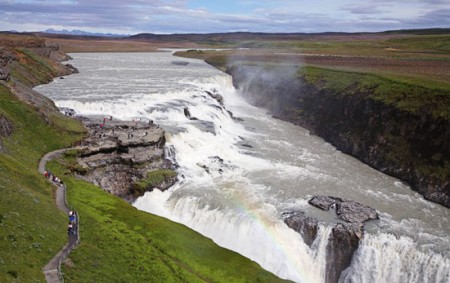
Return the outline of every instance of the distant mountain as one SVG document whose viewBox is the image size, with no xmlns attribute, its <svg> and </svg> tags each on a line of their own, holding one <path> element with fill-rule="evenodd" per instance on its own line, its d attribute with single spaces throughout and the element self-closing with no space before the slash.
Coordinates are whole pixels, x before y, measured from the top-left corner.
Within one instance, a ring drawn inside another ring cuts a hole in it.
<svg viewBox="0 0 450 283">
<path fill-rule="evenodd" d="M 450 34 L 450 28 L 430 28 L 426 29 L 411 29 L 393 30 L 385 31 L 382 33 L 389 34 L 404 34 L 423 35 L 435 35 L 446 34 Z"/>
<path fill-rule="evenodd" d="M 106 37 L 128 37 L 129 35 L 120 34 L 104 33 L 93 33 L 80 30 L 70 30 L 72 31 L 66 30 L 59 30 L 51 29 L 51 28 L 44 31 L 43 30 L 44 33 L 53 34 L 61 34 L 70 35 L 87 36 Z"/>
<path fill-rule="evenodd" d="M 191 41 L 204 43 L 225 44 L 248 41 L 259 41 L 294 40 L 333 38 L 361 38 L 366 36 L 377 35 L 381 36 L 386 35 L 398 34 L 411 35 L 429 35 L 450 34 L 450 28 L 434 28 L 432 29 L 397 30 L 377 32 L 332 32 L 310 33 L 272 33 L 250 32 L 209 33 L 203 34 L 160 34 L 144 33 L 132 35 L 128 37 L 129 39 L 153 41 Z"/>
</svg>

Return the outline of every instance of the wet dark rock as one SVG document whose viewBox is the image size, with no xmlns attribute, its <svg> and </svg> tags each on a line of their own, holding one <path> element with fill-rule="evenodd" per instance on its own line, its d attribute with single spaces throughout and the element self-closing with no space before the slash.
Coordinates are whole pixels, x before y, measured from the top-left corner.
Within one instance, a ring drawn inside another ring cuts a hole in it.
<svg viewBox="0 0 450 283">
<path fill-rule="evenodd" d="M 244 119 L 238 117 L 234 117 L 234 115 L 231 111 L 227 110 L 228 113 L 233 120 L 238 121 L 244 121 Z"/>
<path fill-rule="evenodd" d="M 352 200 L 344 200 L 338 197 L 326 196 L 315 196 L 307 202 L 312 205 L 326 211 L 332 210 L 340 220 L 345 221 L 350 223 L 337 223 L 332 230 L 327 247 L 327 256 L 326 283 L 338 282 L 341 274 L 350 264 L 354 253 L 357 249 L 361 238 L 364 236 L 363 223 L 369 220 L 373 220 L 378 219 L 378 214 L 375 209 Z"/>
<path fill-rule="evenodd" d="M 329 196 L 315 196 L 308 201 L 309 204 L 325 211 L 329 211 L 335 214 L 338 221 L 345 221 L 345 223 L 338 222 L 333 228 L 329 237 L 327 247 L 326 282 L 331 283 L 338 282 L 341 274 L 350 264 L 354 253 L 359 248 L 359 241 L 364 237 L 364 222 L 372 220 L 378 219 L 378 215 L 375 209 L 352 200 L 345 200 L 337 197 Z M 298 211 L 285 213 L 285 223 L 291 228 L 300 233 L 306 244 L 311 245 L 316 237 L 318 228 L 318 220 L 310 217 L 306 217 L 304 212 Z"/>
<path fill-rule="evenodd" d="M 175 65 L 184 66 L 188 65 L 190 63 L 186 61 L 172 61 L 171 64 Z"/>
<path fill-rule="evenodd" d="M 66 64 L 66 66 L 70 71 L 71 74 L 79 73 L 79 70 L 77 68 L 70 64 Z"/>
<path fill-rule="evenodd" d="M 58 108 L 60 112 L 67 116 L 75 116 L 76 114 L 75 110 L 71 108 L 64 107 L 60 107 Z"/>
<path fill-rule="evenodd" d="M 335 211 L 338 218 L 344 221 L 352 223 L 362 223 L 369 220 L 373 220 L 378 219 L 378 215 L 375 209 L 370 207 L 351 200 L 344 200 L 340 198 L 336 197 L 326 196 L 315 196 L 309 200 L 308 203 L 323 210 L 327 211 L 331 209 Z"/>
<path fill-rule="evenodd" d="M 308 203 L 323 210 L 325 210 L 327 211 L 334 205 L 338 202 L 342 202 L 342 199 L 336 197 L 324 196 L 315 196 L 309 200 Z"/>
<path fill-rule="evenodd" d="M 185 117 L 189 119 L 190 120 L 198 120 L 198 118 L 194 117 L 192 117 L 190 112 L 188 108 L 186 107 L 183 109 Z"/>
<path fill-rule="evenodd" d="M 374 220 L 378 219 L 378 214 L 375 209 L 372 208 L 354 201 L 343 201 L 337 203 L 336 209 L 336 213 L 339 218 L 347 222 L 354 223 L 363 223 L 369 220 Z"/>
<path fill-rule="evenodd" d="M 216 100 L 222 105 L 223 105 L 223 98 L 220 94 L 211 92 L 209 91 L 205 91 L 208 95 Z"/>
<path fill-rule="evenodd" d="M 327 246 L 326 278 L 325 282 L 330 283 L 339 282 L 339 279 L 343 270 L 350 266 L 353 255 L 359 246 L 359 242 L 362 238 L 364 233 L 362 228 L 362 224 L 337 223 L 332 229 Z"/>
<path fill-rule="evenodd" d="M 284 221 L 288 226 L 298 232 L 302 237 L 305 243 L 310 247 L 316 238 L 318 229 L 318 223 L 317 219 L 310 217 L 305 216 L 305 213 L 300 211 L 295 211 L 288 214 Z"/>
<path fill-rule="evenodd" d="M 210 174 L 210 170 L 209 167 L 203 164 L 197 163 L 197 167 L 198 166 L 204 169 L 206 173 L 207 172 L 209 174 Z"/>
<path fill-rule="evenodd" d="M 189 119 L 191 118 L 191 115 L 189 110 L 187 107 L 183 109 L 185 117 Z"/>
</svg>

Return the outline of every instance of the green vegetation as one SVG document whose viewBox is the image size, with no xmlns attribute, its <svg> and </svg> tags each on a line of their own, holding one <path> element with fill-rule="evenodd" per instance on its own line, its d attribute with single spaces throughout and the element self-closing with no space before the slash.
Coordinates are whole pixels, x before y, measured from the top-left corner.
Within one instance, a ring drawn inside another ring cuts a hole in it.
<svg viewBox="0 0 450 283">
<path fill-rule="evenodd" d="M 381 101 L 387 105 L 391 105 L 401 110 L 417 113 L 430 113 L 437 118 L 442 118 L 450 120 L 450 90 L 438 88 L 428 88 L 424 86 L 387 78 L 375 75 L 369 74 L 342 71 L 313 67 L 304 67 L 299 72 L 299 76 L 309 83 L 319 88 L 328 90 L 338 95 L 352 95 L 360 93 L 372 93 L 371 98 Z"/>
<path fill-rule="evenodd" d="M 437 54 L 444 54 L 449 55 L 450 51 L 450 35 L 429 35 L 415 36 L 396 38 L 387 40 L 386 43 L 391 44 L 390 46 L 404 52 L 428 53 Z"/>
<path fill-rule="evenodd" d="M 37 171 L 38 161 L 46 153 L 53 150 L 71 145 L 82 138 L 84 134 L 84 129 L 80 123 L 60 115 L 55 108 L 38 109 L 19 100 L 10 90 L 20 83 L 30 86 L 47 82 L 58 73 L 54 70 L 50 70 L 51 63 L 39 57 L 32 50 L 16 48 L 20 46 L 38 47 L 43 45 L 43 40 L 20 36 L 7 36 L 0 39 L 2 46 L 6 46 L 9 53 L 15 55 L 18 60 L 11 63 L 12 74 L 10 83 L 0 82 L 0 115 L 12 124 L 13 131 L 10 136 L 0 134 L 0 251 L 0 282 L 25 282 L 44 281 L 42 270 L 43 266 L 57 253 L 66 242 L 66 216 L 56 208 L 53 197 L 54 189 Z"/>
<path fill-rule="evenodd" d="M 58 115 L 52 116 L 50 123 L 57 125 L 66 125 L 70 130 L 50 125 L 31 107 L 19 101 L 12 95 L 7 87 L 0 84 L 0 114 L 5 116 L 14 126 L 14 133 L 9 137 L 1 137 L 1 143 L 4 148 L 4 152 L 0 152 L 0 251 L 0 282 L 23 282 L 44 281 L 42 267 L 60 250 L 67 240 L 65 235 L 66 221 L 66 216 L 56 208 L 53 198 L 53 187 L 37 171 L 38 160 L 45 153 L 62 147 L 69 146 L 83 136 L 84 130 L 79 123 Z"/>
<path fill-rule="evenodd" d="M 173 178 L 177 176 L 177 173 L 174 171 L 169 169 L 165 170 L 160 169 L 162 170 L 156 170 L 148 172 L 146 178 L 134 184 L 134 189 L 141 194 L 142 194 L 146 191 L 153 188 L 158 185 L 164 182 L 166 182 Z"/>
<path fill-rule="evenodd" d="M 278 282 L 282 281 L 270 273 L 262 269 L 255 263 L 234 252 L 221 248 L 208 239 L 180 224 L 174 223 L 163 218 L 136 210 L 124 201 L 103 191 L 99 188 L 71 176 L 71 172 L 59 163 L 52 162 L 49 168 L 58 175 L 62 176 L 67 188 L 69 205 L 75 208 L 80 215 L 81 244 L 70 255 L 71 263 L 63 266 L 66 282 L 91 282 L 95 281 L 108 282 Z"/>
<path fill-rule="evenodd" d="M 43 58 L 32 51 L 28 49 L 22 48 L 16 48 L 15 52 L 18 59 L 18 63 L 12 63 L 17 65 L 11 71 L 12 77 L 23 83 L 29 87 L 32 87 L 40 83 L 44 83 L 48 82 L 57 75 L 57 71 L 52 67 L 50 61 Z"/>
</svg>

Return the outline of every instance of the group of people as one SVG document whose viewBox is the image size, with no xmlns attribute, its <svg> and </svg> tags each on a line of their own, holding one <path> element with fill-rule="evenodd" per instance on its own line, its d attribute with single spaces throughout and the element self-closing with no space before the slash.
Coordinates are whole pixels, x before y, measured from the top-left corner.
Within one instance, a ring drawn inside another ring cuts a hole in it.
<svg viewBox="0 0 450 283">
<path fill-rule="evenodd" d="M 44 176 L 51 181 L 58 185 L 63 185 L 63 181 L 57 177 L 50 171 L 45 170 L 47 171 L 44 172 Z"/>
<path fill-rule="evenodd" d="M 67 231 L 69 236 L 78 234 L 77 233 L 77 219 L 76 212 L 74 211 L 69 211 L 69 218 L 68 231 Z"/>
<path fill-rule="evenodd" d="M 78 234 L 77 233 L 77 215 L 75 211 L 69 211 L 68 218 L 69 218 L 69 222 L 67 230 L 67 232 L 69 236 Z M 51 171 L 47 170 L 44 172 L 44 176 L 51 181 L 60 186 L 63 186 L 63 181 L 54 175 Z"/>
<path fill-rule="evenodd" d="M 99 123 L 99 127 L 102 128 L 105 126 L 107 121 L 112 121 L 113 117 L 111 116 L 107 116 L 109 117 L 103 117 L 103 122 L 101 122 Z"/>
</svg>

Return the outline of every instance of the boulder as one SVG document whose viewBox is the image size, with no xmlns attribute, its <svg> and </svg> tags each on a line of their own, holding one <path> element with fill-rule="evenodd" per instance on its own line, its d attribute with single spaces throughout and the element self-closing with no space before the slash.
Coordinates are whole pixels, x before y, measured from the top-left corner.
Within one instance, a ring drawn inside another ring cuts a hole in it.
<svg viewBox="0 0 450 283">
<path fill-rule="evenodd" d="M 342 199 L 336 197 L 326 196 L 315 196 L 309 200 L 308 203 L 314 206 L 323 210 L 327 211 L 334 205 L 338 202 L 342 202 Z"/>
<path fill-rule="evenodd" d="M 375 209 L 372 208 L 354 201 L 343 201 L 336 204 L 336 213 L 339 218 L 347 222 L 354 223 L 363 223 L 369 220 L 374 220 L 378 219 L 378 215 Z"/>
<path fill-rule="evenodd" d="M 316 207 L 326 211 L 330 211 L 330 208 L 336 212 L 337 217 L 341 220 L 352 223 L 363 223 L 369 220 L 374 220 L 378 219 L 378 215 L 375 209 L 370 207 L 351 200 L 344 200 L 340 198 L 336 197 L 328 196 L 315 196 L 309 200 L 308 203 Z"/>
</svg>

